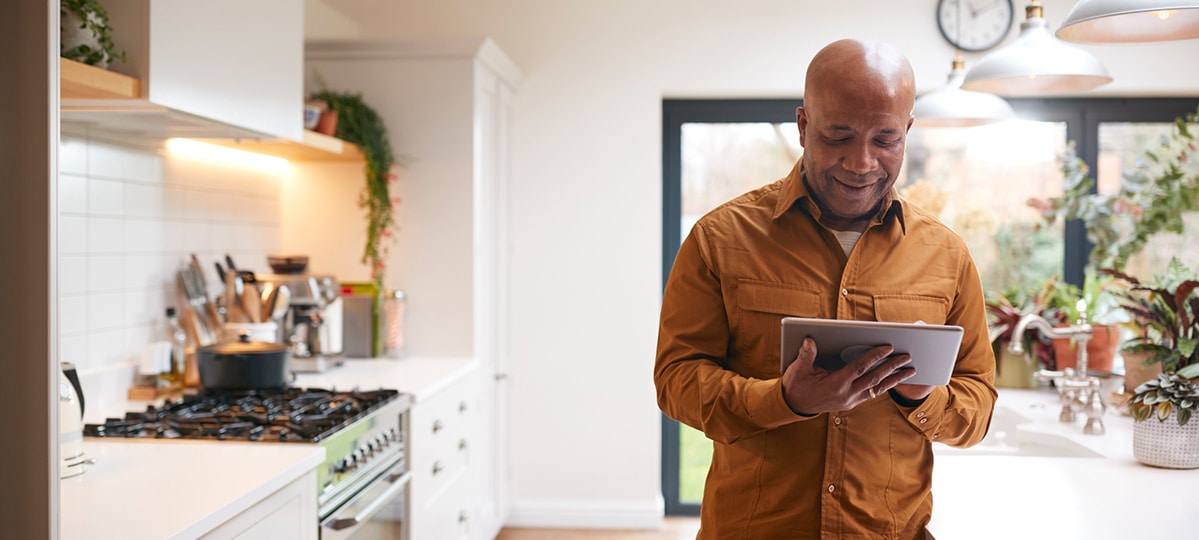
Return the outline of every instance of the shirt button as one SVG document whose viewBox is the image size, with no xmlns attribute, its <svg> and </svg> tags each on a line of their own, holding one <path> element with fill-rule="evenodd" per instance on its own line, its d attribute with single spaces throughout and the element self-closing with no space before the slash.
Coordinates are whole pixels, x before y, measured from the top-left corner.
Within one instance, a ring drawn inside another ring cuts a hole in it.
<svg viewBox="0 0 1199 540">
<path fill-rule="evenodd" d="M 830 484 L 827 489 L 829 493 L 833 493 L 835 490 L 835 489 L 834 485 Z"/>
<path fill-rule="evenodd" d="M 928 419 L 926 418 L 924 418 L 919 421 L 920 424 L 924 424 L 926 423 Z"/>
<path fill-rule="evenodd" d="M 848 290 L 844 288 L 841 290 L 841 294 L 844 296 L 848 295 Z"/>
<path fill-rule="evenodd" d="M 923 412 L 918 412 L 916 415 L 917 418 L 921 418 L 925 416 L 925 413 Z"/>
<path fill-rule="evenodd" d="M 934 440 L 939 438 L 939 434 L 933 434 L 932 438 L 934 439 Z"/>
</svg>

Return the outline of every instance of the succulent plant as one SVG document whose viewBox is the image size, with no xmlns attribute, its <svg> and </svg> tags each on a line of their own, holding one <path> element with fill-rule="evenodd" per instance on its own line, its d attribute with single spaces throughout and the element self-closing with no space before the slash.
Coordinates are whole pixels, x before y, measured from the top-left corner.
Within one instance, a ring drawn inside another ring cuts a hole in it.
<svg viewBox="0 0 1199 540">
<path fill-rule="evenodd" d="M 1147 420 L 1152 414 L 1162 423 L 1169 417 L 1171 412 L 1177 412 L 1177 421 L 1180 426 L 1188 424 L 1193 412 L 1199 402 L 1199 384 L 1176 373 L 1162 373 L 1157 379 L 1149 380 L 1137 387 L 1129 406 L 1130 411 L 1137 422 Z"/>
</svg>

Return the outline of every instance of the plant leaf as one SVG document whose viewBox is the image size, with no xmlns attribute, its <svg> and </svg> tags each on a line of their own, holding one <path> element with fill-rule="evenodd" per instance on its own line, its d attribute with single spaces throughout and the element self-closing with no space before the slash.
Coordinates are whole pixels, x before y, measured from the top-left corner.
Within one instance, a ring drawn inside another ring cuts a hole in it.
<svg viewBox="0 0 1199 540">
<path fill-rule="evenodd" d="M 1177 372 L 1178 375 L 1189 379 L 1199 377 L 1199 363 L 1195 364 L 1191 364 L 1180 369 Z"/>
<path fill-rule="evenodd" d="M 1168 418 L 1170 414 L 1173 410 L 1173 404 L 1169 401 L 1163 401 L 1158 403 L 1156 407 L 1156 415 L 1159 421 L 1164 422 Z"/>
<path fill-rule="evenodd" d="M 1183 408 L 1178 413 L 1178 424 L 1181 426 L 1185 426 L 1191 418 L 1192 412 L 1190 408 Z"/>
</svg>

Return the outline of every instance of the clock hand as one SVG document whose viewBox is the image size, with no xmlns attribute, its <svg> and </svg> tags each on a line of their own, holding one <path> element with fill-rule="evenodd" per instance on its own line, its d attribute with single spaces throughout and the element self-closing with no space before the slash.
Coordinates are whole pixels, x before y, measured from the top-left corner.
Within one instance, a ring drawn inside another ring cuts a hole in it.
<svg viewBox="0 0 1199 540">
<path fill-rule="evenodd" d="M 982 6 L 978 8 L 974 8 L 971 3 L 972 13 L 972 18 L 975 17 L 980 13 L 1000 4 L 1002 0 L 993 0 Z"/>
</svg>

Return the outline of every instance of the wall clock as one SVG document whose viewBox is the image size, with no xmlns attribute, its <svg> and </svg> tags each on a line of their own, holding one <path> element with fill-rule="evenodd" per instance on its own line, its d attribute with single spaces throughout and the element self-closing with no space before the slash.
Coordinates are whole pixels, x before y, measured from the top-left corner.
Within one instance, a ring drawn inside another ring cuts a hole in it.
<svg viewBox="0 0 1199 540">
<path fill-rule="evenodd" d="M 984 51 L 995 47 L 1007 36 L 1014 22 L 1014 12 L 1012 0 L 938 0 L 936 16 L 939 30 L 946 41 L 959 50 L 974 52 Z"/>
</svg>

